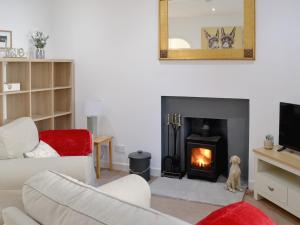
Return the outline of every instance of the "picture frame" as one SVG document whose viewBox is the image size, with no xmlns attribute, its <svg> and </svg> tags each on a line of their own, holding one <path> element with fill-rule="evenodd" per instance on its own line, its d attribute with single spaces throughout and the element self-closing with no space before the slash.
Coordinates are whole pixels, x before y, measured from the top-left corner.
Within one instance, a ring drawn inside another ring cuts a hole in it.
<svg viewBox="0 0 300 225">
<path fill-rule="evenodd" d="M 0 30 L 0 49 L 12 48 L 12 31 L 4 30 Z"/>
</svg>

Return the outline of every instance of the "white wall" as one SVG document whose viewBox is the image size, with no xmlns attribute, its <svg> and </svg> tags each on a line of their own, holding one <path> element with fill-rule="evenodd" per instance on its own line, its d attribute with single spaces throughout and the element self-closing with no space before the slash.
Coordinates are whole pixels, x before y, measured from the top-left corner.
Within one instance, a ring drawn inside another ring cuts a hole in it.
<svg viewBox="0 0 300 225">
<path fill-rule="evenodd" d="M 51 10 L 52 6 L 51 1 L 45 0 L 28 0 L 24 1 L 20 0 L 0 0 L 0 7 L 1 11 L 0 16 L 0 30 L 8 30 L 12 31 L 13 41 L 13 48 L 24 48 L 25 51 L 30 53 L 31 45 L 29 41 L 31 33 L 37 29 L 39 29 L 52 37 L 52 29 L 51 20 L 52 12 Z M 53 56 L 51 37 L 49 40 L 49 44 L 46 48 L 46 54 L 49 58 Z"/>
<path fill-rule="evenodd" d="M 83 101 L 89 97 L 97 97 L 103 100 L 105 108 L 105 114 L 101 123 L 102 133 L 114 135 L 116 145 L 126 144 L 126 154 L 121 154 L 114 152 L 114 163 L 127 163 L 127 153 L 141 149 L 152 153 L 152 168 L 160 168 L 160 160 L 161 134 L 160 130 L 161 96 L 188 96 L 234 98 L 250 98 L 250 179 L 253 179 L 253 159 L 252 148 L 262 146 L 264 135 L 268 133 L 274 134 L 277 142 L 278 130 L 279 101 L 284 101 L 300 103 L 300 78 L 299 74 L 300 68 L 299 58 L 300 44 L 296 38 L 300 36 L 299 15 L 300 1 L 296 0 L 257 0 L 257 60 L 252 62 L 236 61 L 172 61 L 166 62 L 158 60 L 158 0 L 129 0 L 125 1 L 117 0 L 54 0 L 54 4 L 53 39 L 55 46 L 56 57 L 65 57 L 74 58 L 76 63 L 76 121 L 78 127 L 85 127 L 85 119 L 82 108 Z"/>
</svg>

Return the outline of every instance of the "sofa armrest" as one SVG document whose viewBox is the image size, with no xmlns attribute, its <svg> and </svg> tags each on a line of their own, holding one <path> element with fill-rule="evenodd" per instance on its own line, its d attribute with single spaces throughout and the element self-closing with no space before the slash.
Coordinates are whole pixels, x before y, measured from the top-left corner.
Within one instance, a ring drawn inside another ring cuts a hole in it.
<svg viewBox="0 0 300 225">
<path fill-rule="evenodd" d="M 93 162 L 92 157 L 88 156 L 77 156 L 75 157 L 44 158 L 34 159 L 33 158 L 17 159 L 4 160 L 0 160 L 0 190 L 21 190 L 24 182 L 29 178 L 35 174 L 41 172 L 45 170 L 51 170 L 68 175 L 83 182 L 90 184 L 93 180 L 94 174 Z"/>
<path fill-rule="evenodd" d="M 17 208 L 13 207 L 10 207 L 3 210 L 2 213 L 4 224 L 5 225 L 40 225 L 23 212 Z"/>
<path fill-rule="evenodd" d="M 48 144 L 53 148 L 62 156 L 86 156 L 92 153 L 93 146 L 92 145 L 92 135 L 88 130 L 84 129 L 72 129 L 70 130 L 55 130 L 41 131 L 39 134 L 40 139 Z"/>
<path fill-rule="evenodd" d="M 151 200 L 151 193 L 150 188 L 148 184 L 144 179 L 137 175 L 132 174 L 119 179 L 99 187 L 98 190 L 105 194 L 106 194 L 124 201 L 143 207 L 150 208 Z"/>
</svg>

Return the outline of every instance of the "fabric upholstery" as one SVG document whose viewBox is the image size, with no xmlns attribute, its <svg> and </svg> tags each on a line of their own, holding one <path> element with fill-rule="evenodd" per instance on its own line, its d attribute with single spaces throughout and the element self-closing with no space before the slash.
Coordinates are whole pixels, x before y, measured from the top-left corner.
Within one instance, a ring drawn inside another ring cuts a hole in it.
<svg viewBox="0 0 300 225">
<path fill-rule="evenodd" d="M 39 141 L 38 131 L 35 124 L 32 119 L 28 117 L 24 117 L 16 120 L 10 123 L 0 127 L 0 159 L 4 159 L 23 158 L 23 153 L 30 152 L 38 145 Z"/>
<path fill-rule="evenodd" d="M 55 130 L 43 131 L 39 133 L 40 137 L 40 139 L 48 144 L 58 152 L 60 156 L 85 156 L 89 155 L 92 151 L 92 138 L 91 134 L 88 130 L 80 129 L 72 130 Z"/>
<path fill-rule="evenodd" d="M 115 197 L 130 203 L 138 205 L 142 207 L 150 208 L 151 200 L 151 193 L 150 188 L 147 182 L 140 176 L 132 174 L 121 178 L 107 184 L 103 185 L 98 188 L 101 192 Z"/>
<path fill-rule="evenodd" d="M 60 157 L 60 155 L 50 146 L 46 143 L 42 141 L 40 141 L 40 142 L 36 148 L 29 152 L 23 154 L 25 158 L 45 158 Z"/>
<path fill-rule="evenodd" d="M 94 178 L 94 174 L 93 161 L 92 157 L 82 156 L 78 156 L 74 157 L 47 158 L 34 159 L 34 158 L 2 160 L 0 164 L 0 192 L 3 190 L 21 190 L 25 181 L 32 176 L 42 171 L 49 170 L 54 170 L 65 174 L 73 177 L 79 180 L 87 183 L 91 182 Z"/>
<path fill-rule="evenodd" d="M 117 198 L 103 193 L 97 189 L 60 174 L 47 171 L 35 175 L 25 182 L 23 189 L 23 200 L 25 211 L 34 219 L 41 224 L 46 225 L 56 225 L 60 224 L 67 225 L 80 225 L 84 224 L 93 225 L 132 225 L 136 224 L 141 225 L 188 225 L 188 223 L 148 208 L 144 208 L 133 204 L 128 203 Z"/>
<path fill-rule="evenodd" d="M 22 211 L 21 212 L 18 208 L 12 207 L 8 207 L 10 208 L 7 208 L 2 211 L 2 215 L 5 222 L 5 224 L 3 225 L 40 225 Z"/>
<path fill-rule="evenodd" d="M 240 203 L 235 203 L 222 208 L 212 213 L 207 217 L 201 221 L 196 224 L 197 225 L 275 225 L 275 223 L 260 210 L 257 208 L 245 202 L 238 202 Z"/>
</svg>

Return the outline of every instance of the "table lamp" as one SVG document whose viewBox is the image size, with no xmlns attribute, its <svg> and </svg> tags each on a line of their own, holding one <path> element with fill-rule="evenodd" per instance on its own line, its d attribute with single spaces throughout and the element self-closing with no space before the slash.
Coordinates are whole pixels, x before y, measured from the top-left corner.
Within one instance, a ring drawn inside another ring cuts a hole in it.
<svg viewBox="0 0 300 225">
<path fill-rule="evenodd" d="M 88 100 L 84 102 L 86 103 L 85 104 L 84 108 L 85 114 L 87 117 L 87 129 L 92 133 L 94 137 L 98 135 L 99 135 L 98 130 L 98 117 L 101 115 L 103 107 L 102 106 L 102 102 L 99 100 Z"/>
</svg>

